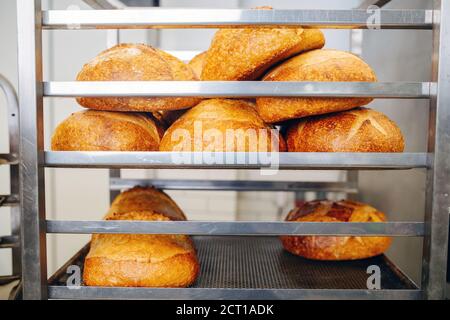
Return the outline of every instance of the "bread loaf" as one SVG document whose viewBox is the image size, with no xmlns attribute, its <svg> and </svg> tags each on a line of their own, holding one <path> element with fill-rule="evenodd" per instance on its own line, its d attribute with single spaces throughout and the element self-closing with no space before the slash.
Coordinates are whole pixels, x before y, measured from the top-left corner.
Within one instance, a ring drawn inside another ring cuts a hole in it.
<svg viewBox="0 0 450 320">
<path fill-rule="evenodd" d="M 260 118 L 254 109 L 254 105 L 247 101 L 232 99 L 210 99 L 203 101 L 193 108 L 189 110 L 170 127 L 166 132 L 160 144 L 160 151 L 193 151 L 226 152 L 248 152 L 285 151 L 285 142 L 277 130 L 265 124 Z"/>
<path fill-rule="evenodd" d="M 120 44 L 103 52 L 90 62 L 85 65 L 77 77 L 77 81 L 187 81 L 196 80 L 194 73 L 187 65 L 173 56 L 161 50 L 142 44 Z M 152 98 L 138 97 L 99 97 L 97 98 L 87 97 L 77 99 L 78 103 L 82 106 L 87 108 L 99 110 L 122 111 L 142 111 L 175 110 L 188 108 L 198 103 L 199 99 L 196 98 L 184 97 L 177 98 L 173 97 Z"/>
<path fill-rule="evenodd" d="M 201 75 L 203 68 L 203 66 L 207 51 L 206 53 L 206 51 L 197 55 L 189 61 L 188 65 L 192 70 L 197 78 L 197 79 L 201 79 Z"/>
<path fill-rule="evenodd" d="M 264 76 L 263 81 L 305 81 L 338 82 L 352 81 L 357 82 L 373 82 L 377 81 L 375 74 L 371 68 L 361 59 L 355 55 L 347 52 L 335 50 L 313 50 L 294 57 L 274 68 Z M 291 119 L 300 118 L 313 115 L 317 115 L 352 109 L 356 107 L 363 106 L 371 102 L 372 98 L 294 98 L 290 97 L 282 98 L 262 97 L 257 99 L 257 110 L 263 120 L 269 123 L 275 123 Z"/>
<path fill-rule="evenodd" d="M 157 151 L 163 134 L 163 130 L 158 122 L 149 115 L 141 113 L 129 113 L 86 110 L 74 113 L 58 125 L 52 136 L 51 149 L 55 151 Z"/>
<path fill-rule="evenodd" d="M 334 236 L 280 236 L 283 245 L 286 250 L 292 253 L 309 259 L 324 260 L 351 260 L 368 258 L 381 254 L 387 250 L 391 243 L 391 238 L 387 237 Z M 286 221 L 297 222 L 338 222 L 342 223 L 353 222 L 375 223 L 386 221 L 385 215 L 374 208 L 366 204 L 345 200 L 336 202 L 328 201 L 317 201 L 305 202 L 290 212 L 286 218 Z"/>
<path fill-rule="evenodd" d="M 232 29 L 221 29 L 217 31 L 206 54 L 201 77 L 202 80 L 254 80 L 259 78 L 267 70 L 275 64 L 292 56 L 305 51 L 324 47 L 325 40 L 322 31 L 315 29 L 289 28 L 234 28 Z M 256 9 L 271 9 L 270 6 Z"/>
<path fill-rule="evenodd" d="M 149 235 L 127 234 L 94 234 L 92 238 L 90 251 L 85 260 L 83 277 L 85 285 L 92 286 L 145 287 L 185 287 L 190 285 L 195 281 L 199 271 L 199 266 L 193 244 L 190 238 L 184 235 Z M 152 188 L 135 188 L 120 195 L 113 203 L 105 219 L 110 220 L 157 221 L 184 220 L 184 215 L 175 203 L 165 194 Z"/>
<path fill-rule="evenodd" d="M 286 141 L 290 152 L 403 152 L 405 145 L 403 136 L 398 126 L 383 113 L 367 108 L 358 108 L 353 110 L 325 115 L 305 118 L 294 122 L 287 129 Z"/>
</svg>

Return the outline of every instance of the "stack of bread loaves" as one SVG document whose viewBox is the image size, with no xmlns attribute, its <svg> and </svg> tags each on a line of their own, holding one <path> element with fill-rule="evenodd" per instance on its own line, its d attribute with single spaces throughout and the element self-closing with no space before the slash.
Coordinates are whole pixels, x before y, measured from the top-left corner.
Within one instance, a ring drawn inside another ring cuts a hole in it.
<svg viewBox="0 0 450 320">
<path fill-rule="evenodd" d="M 94 234 L 92 238 L 90 251 L 85 260 L 83 279 L 87 286 L 156 287 L 185 287 L 190 285 L 195 281 L 199 271 L 199 267 L 194 246 L 190 238 L 184 235 L 148 235 L 126 234 Z M 186 220 L 185 216 L 181 210 L 171 198 L 163 192 L 152 188 L 136 187 L 120 194 L 113 202 L 104 220 L 161 221 Z"/>
<path fill-rule="evenodd" d="M 396 124 L 379 112 L 361 107 L 371 102 L 371 98 L 291 98 L 261 97 L 254 100 L 218 99 L 203 100 L 191 97 L 88 97 L 76 99 L 80 105 L 92 110 L 75 113 L 59 125 L 52 138 L 52 150 L 67 151 L 245 151 L 336 152 L 401 152 L 404 148 L 403 136 Z M 164 81 L 221 80 L 304 81 L 347 81 L 372 82 L 377 81 L 374 71 L 357 56 L 343 51 L 322 49 L 325 44 L 324 34 L 319 29 L 287 28 L 233 28 L 216 31 L 208 50 L 194 57 L 187 65 L 164 51 L 141 44 L 120 44 L 103 52 L 83 67 L 77 77 L 77 81 L 144 81 L 155 80 Z M 287 124 L 287 144 L 273 124 Z M 259 7 L 258 10 L 270 10 L 270 7 Z"/>
<path fill-rule="evenodd" d="M 372 98 L 321 98 L 259 97 L 255 99 L 203 99 L 199 97 L 84 97 L 77 100 L 80 105 L 89 109 L 72 114 L 57 127 L 52 138 L 52 149 L 56 151 L 206 151 L 249 152 L 253 151 L 326 152 L 403 152 L 404 140 L 399 127 L 382 113 L 363 107 L 371 102 Z M 120 44 L 101 53 L 83 67 L 77 77 L 77 81 L 270 81 L 377 82 L 375 72 L 360 58 L 348 52 L 324 49 L 325 41 L 323 33 L 318 29 L 280 28 L 244 28 L 220 29 L 214 36 L 208 50 L 198 55 L 187 64 L 161 50 L 142 44 Z M 117 235 L 94 235 L 91 250 L 86 260 L 85 280 L 88 285 L 119 285 L 184 286 L 193 282 L 198 270 L 194 250 L 188 238 L 183 236 Z M 117 197 L 106 219 L 114 220 L 184 220 L 184 215 L 166 195 L 153 189 L 134 189 Z M 283 242 L 289 251 L 308 257 L 318 258 L 353 259 L 346 248 L 336 249 L 344 240 L 336 237 L 325 240 L 321 238 L 284 237 Z M 384 216 L 361 204 L 321 202 L 313 205 L 312 216 L 320 221 L 329 221 L 328 216 L 343 222 L 353 221 L 351 217 L 367 216 L 368 222 L 382 220 Z M 356 237 L 344 242 L 369 249 L 370 238 L 362 240 Z M 386 247 L 386 240 L 379 240 L 365 257 L 380 252 Z M 321 248 L 327 247 L 337 255 L 316 253 L 315 249 L 319 243 Z M 288 221 L 304 221 L 295 213 L 288 217 Z M 164 199 L 163 211 L 159 209 L 156 198 Z M 286 126 L 286 137 L 281 137 L 279 126 Z M 270 7 L 261 7 L 256 10 L 270 10 Z M 297 210 L 311 212 L 306 207 Z M 137 250 L 126 250 L 131 247 Z"/>
</svg>

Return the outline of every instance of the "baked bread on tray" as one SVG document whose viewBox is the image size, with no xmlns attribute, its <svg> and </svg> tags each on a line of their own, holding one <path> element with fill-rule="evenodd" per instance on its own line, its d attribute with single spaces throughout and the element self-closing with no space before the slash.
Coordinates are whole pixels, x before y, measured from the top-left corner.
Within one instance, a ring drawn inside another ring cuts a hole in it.
<svg viewBox="0 0 450 320">
<path fill-rule="evenodd" d="M 322 260 L 351 260 L 368 258 L 384 253 L 389 247 L 391 243 L 391 237 L 338 236 L 281 236 L 282 245 L 285 249 L 293 254 L 309 259 Z M 285 220 L 293 222 L 337 222 L 341 223 L 354 222 L 373 223 L 386 221 L 385 214 L 366 204 L 345 200 L 335 202 L 326 200 L 315 200 L 317 201 L 304 202 L 290 212 Z"/>
<path fill-rule="evenodd" d="M 201 76 L 201 80 L 214 80 L 218 81 L 225 80 L 255 80 L 264 74 L 264 72 L 277 63 L 304 51 L 322 48 L 326 42 L 323 33 L 317 29 L 309 29 L 285 27 L 278 28 L 239 28 L 221 29 L 217 31 L 206 54 Z M 254 10 L 271 10 L 271 7 L 259 7 Z"/>
<path fill-rule="evenodd" d="M 315 50 L 300 54 L 282 63 L 271 70 L 263 77 L 263 81 L 281 81 L 334 82 L 376 82 L 377 78 L 370 66 L 357 56 L 351 53 L 337 50 L 324 49 L 322 50 Z M 340 111 L 347 110 L 366 105 L 373 100 L 370 98 L 319 98 L 273 97 L 261 97 L 256 99 L 257 105 L 257 110 L 263 120 L 269 123 L 276 123 L 287 120 Z"/>
<path fill-rule="evenodd" d="M 199 272 L 199 265 L 193 243 L 189 236 L 181 235 L 150 235 L 128 234 L 93 234 L 91 243 L 90 250 L 85 260 L 83 276 L 84 284 L 88 286 L 146 287 L 187 287 L 195 281 Z M 104 220 L 160 221 L 185 220 L 185 216 L 176 204 L 164 192 L 151 188 L 136 187 L 117 196 Z"/>
<path fill-rule="evenodd" d="M 77 81 L 192 81 L 197 80 L 191 68 L 175 57 L 159 49 L 143 44 L 119 44 L 101 53 L 90 62 L 85 65 L 77 76 Z M 141 97 L 82 97 L 77 99 L 78 103 L 82 106 L 90 109 L 116 111 L 147 111 L 172 110 L 185 109 L 193 106 L 199 102 L 199 98 L 185 97 L 155 97 L 151 98 Z"/>
<path fill-rule="evenodd" d="M 383 113 L 367 108 L 358 108 L 353 110 L 313 117 L 309 117 L 294 121 L 288 126 L 286 137 L 288 151 L 293 152 L 403 152 L 405 145 L 403 136 L 399 127 Z"/>
<path fill-rule="evenodd" d="M 230 99 L 211 99 L 203 101 L 188 111 L 176 121 L 172 125 L 165 133 L 160 145 L 160 151 L 193 151 L 226 152 L 269 152 L 286 151 L 286 146 L 284 140 L 278 130 L 264 123 L 257 113 L 254 108 L 254 104 L 246 100 Z"/>
<path fill-rule="evenodd" d="M 55 151 L 157 151 L 164 132 L 162 127 L 158 121 L 148 114 L 140 113 L 110 112 L 105 111 L 86 110 L 74 113 L 58 125 L 53 134 L 51 142 L 51 149 Z"/>
</svg>

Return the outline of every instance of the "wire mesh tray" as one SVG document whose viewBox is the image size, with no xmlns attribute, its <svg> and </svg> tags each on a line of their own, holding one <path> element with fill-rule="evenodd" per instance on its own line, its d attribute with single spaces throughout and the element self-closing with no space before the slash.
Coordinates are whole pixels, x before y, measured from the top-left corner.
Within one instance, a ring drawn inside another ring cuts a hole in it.
<svg viewBox="0 0 450 320">
<path fill-rule="evenodd" d="M 259 289 L 356 289 L 367 290 L 367 280 L 369 276 L 366 269 L 372 265 L 379 266 L 381 273 L 381 289 L 391 289 L 406 290 L 417 289 L 416 285 L 383 255 L 373 258 L 355 261 L 329 262 L 307 260 L 284 251 L 277 237 L 215 237 L 199 236 L 194 238 L 201 267 L 200 275 L 192 288 Z M 66 286 L 68 276 L 67 269 L 69 265 L 78 265 L 82 271 L 85 256 L 89 250 L 89 244 L 82 249 L 49 279 L 49 286 Z"/>
</svg>

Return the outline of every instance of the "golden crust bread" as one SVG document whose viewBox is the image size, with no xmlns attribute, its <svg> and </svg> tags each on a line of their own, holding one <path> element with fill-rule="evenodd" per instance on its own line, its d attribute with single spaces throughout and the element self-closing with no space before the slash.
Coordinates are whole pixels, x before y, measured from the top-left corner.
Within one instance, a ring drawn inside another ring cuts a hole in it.
<svg viewBox="0 0 450 320">
<path fill-rule="evenodd" d="M 207 52 L 201 76 L 201 80 L 254 80 L 259 78 L 264 72 L 277 63 L 301 52 L 322 48 L 326 42 L 323 33 L 317 29 L 287 28 L 246 28 L 244 29 L 234 28 L 232 29 L 221 29 L 217 31 Z M 258 10 L 268 10 L 272 9 L 270 6 L 254 8 Z"/>
<path fill-rule="evenodd" d="M 359 82 L 376 82 L 377 80 L 375 73 L 364 61 L 355 55 L 347 52 L 335 50 L 313 50 L 292 58 L 271 70 L 264 76 L 263 81 L 309 81 L 332 82 L 354 81 Z M 263 120 L 269 123 L 275 123 L 290 119 L 300 118 L 313 115 L 323 114 L 346 110 L 365 105 L 374 100 L 370 98 L 270 98 L 262 97 L 257 99 L 257 110 Z"/>
<path fill-rule="evenodd" d="M 165 216 L 171 220 L 186 220 L 186 217 L 183 212 L 175 202 L 163 191 L 150 187 L 135 187 L 121 193 L 114 199 L 108 212 L 107 217 L 122 215 L 128 212 L 151 211 Z"/>
<path fill-rule="evenodd" d="M 230 152 L 271 151 L 285 151 L 286 148 L 284 140 L 278 131 L 265 124 L 258 115 L 254 109 L 254 105 L 247 101 L 232 99 L 211 99 L 203 101 L 193 108 L 189 110 L 170 127 L 166 132 L 160 144 L 160 151 L 202 151 L 219 152 L 226 151 Z"/>
<path fill-rule="evenodd" d="M 151 116 L 141 113 L 127 113 L 87 110 L 74 113 L 57 126 L 53 134 L 51 144 L 51 149 L 55 151 L 157 151 L 163 134 L 163 130 L 160 125 Z"/>
<path fill-rule="evenodd" d="M 181 61 L 169 54 L 161 50 L 142 44 L 119 44 L 101 53 L 90 62 L 83 67 L 77 77 L 78 81 L 188 81 L 197 80 L 192 70 Z M 160 98 L 146 98 L 138 97 L 134 98 L 124 97 L 105 97 L 89 98 L 78 98 L 77 100 L 80 105 L 87 108 L 99 110 L 122 111 L 142 111 L 175 110 L 188 108 L 198 103 L 199 99 L 190 97 L 172 98 L 168 97 Z"/>
<path fill-rule="evenodd" d="M 207 51 L 205 51 L 197 55 L 189 61 L 188 65 L 192 70 L 197 78 L 197 79 L 201 79 L 201 75 L 203 68 L 203 66 Z"/>
<path fill-rule="evenodd" d="M 405 145 L 402 133 L 398 126 L 383 113 L 367 108 L 358 108 L 353 110 L 326 115 L 311 117 L 300 120 L 293 123 L 288 127 L 286 139 L 289 152 L 403 152 Z"/>
<path fill-rule="evenodd" d="M 281 236 L 280 238 L 285 249 L 292 253 L 309 259 L 324 260 L 351 260 L 368 258 L 384 253 L 389 247 L 391 243 L 391 237 L 370 237 L 348 236 Z M 316 200 L 318 201 L 305 202 L 290 212 L 286 218 L 286 221 L 299 222 L 362 222 L 373 223 L 386 221 L 385 215 L 374 208 L 368 205 L 362 203 L 345 200 L 334 202 Z"/>
<path fill-rule="evenodd" d="M 92 286 L 146 287 L 185 287 L 191 285 L 195 280 L 199 271 L 199 266 L 193 244 L 189 237 L 184 235 L 148 235 L 126 234 L 95 234 L 92 238 L 90 251 L 85 260 L 83 277 L 85 285 Z M 129 212 L 124 214 L 109 216 L 106 220 L 119 220 L 170 221 L 166 216 L 149 212 L 141 211 L 139 212 Z"/>
<path fill-rule="evenodd" d="M 128 234 L 93 234 L 90 251 L 85 260 L 83 277 L 85 285 L 92 286 L 155 287 L 185 287 L 191 285 L 196 279 L 199 272 L 199 265 L 192 240 L 186 235 L 150 235 Z M 158 221 L 186 220 L 185 215 L 172 199 L 165 193 L 156 189 L 147 187 L 136 187 L 120 194 L 113 202 L 105 218 L 107 220 Z"/>
</svg>

